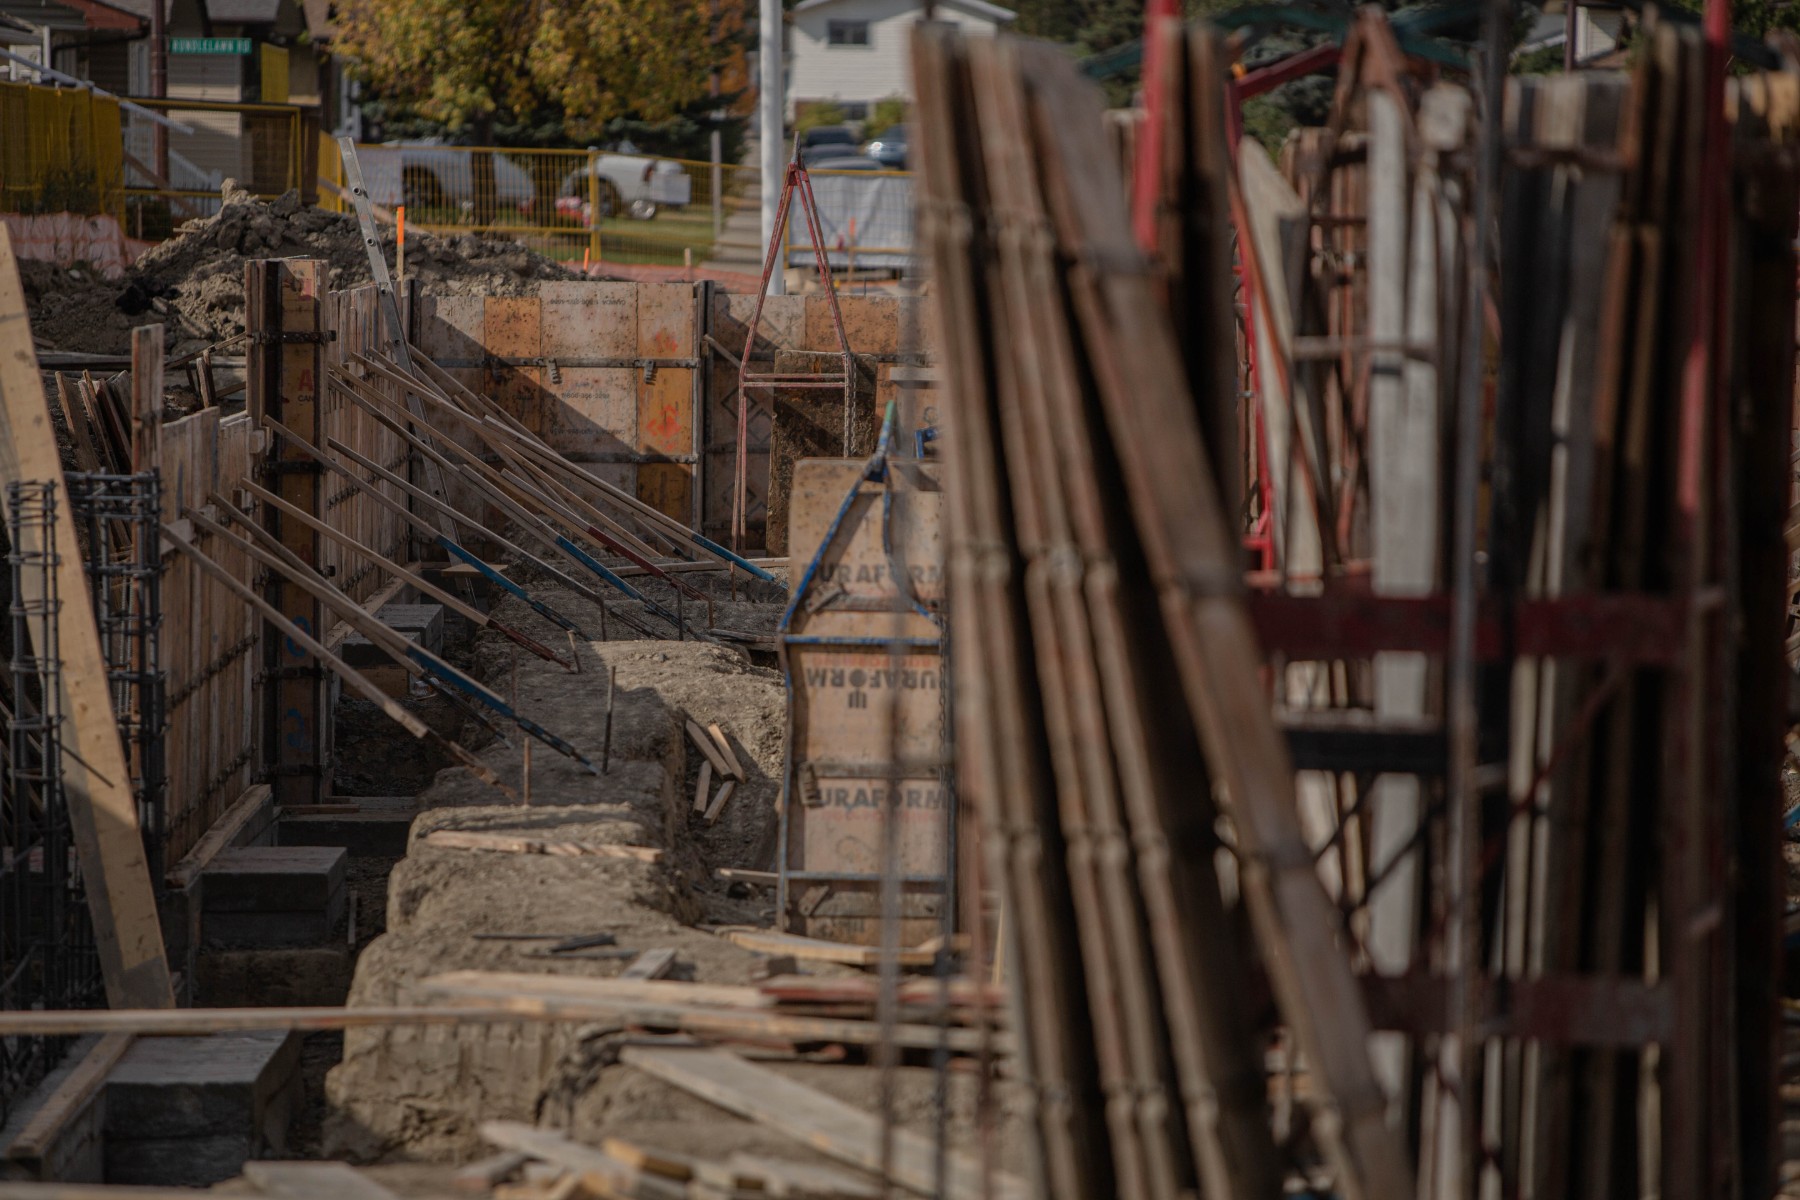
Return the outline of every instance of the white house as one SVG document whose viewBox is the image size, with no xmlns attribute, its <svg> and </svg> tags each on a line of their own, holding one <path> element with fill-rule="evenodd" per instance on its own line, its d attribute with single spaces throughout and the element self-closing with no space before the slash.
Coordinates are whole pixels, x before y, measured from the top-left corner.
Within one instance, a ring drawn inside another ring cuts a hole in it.
<svg viewBox="0 0 1800 1200">
<path fill-rule="evenodd" d="M 790 119 L 805 105 L 827 101 L 836 103 L 850 120 L 862 120 L 875 102 L 890 96 L 912 97 L 909 51 L 911 27 L 924 15 L 921 0 L 803 0 L 790 10 L 790 29 L 787 114 Z M 935 0 L 933 19 L 958 25 L 965 34 L 991 34 L 1014 19 L 1016 13 L 986 0 Z"/>
</svg>

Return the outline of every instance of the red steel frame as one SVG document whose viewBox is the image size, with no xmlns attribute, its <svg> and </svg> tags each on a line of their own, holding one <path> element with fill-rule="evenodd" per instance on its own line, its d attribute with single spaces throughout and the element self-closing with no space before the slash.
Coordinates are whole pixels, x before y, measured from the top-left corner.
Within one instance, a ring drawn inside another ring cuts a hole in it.
<svg viewBox="0 0 1800 1200">
<path fill-rule="evenodd" d="M 787 388 L 812 389 L 837 388 L 843 392 L 845 409 L 845 455 L 850 453 L 849 437 L 855 368 L 825 247 L 816 199 L 796 138 L 793 156 L 788 163 L 776 216 L 764 262 L 756 303 L 746 331 L 744 349 L 739 362 L 738 400 L 732 526 L 732 550 L 741 554 L 745 549 L 748 466 L 748 419 L 752 388 L 772 392 Z M 834 330 L 842 359 L 842 376 L 752 371 L 751 359 L 770 282 L 779 260 L 794 195 L 799 194 L 820 281 L 828 299 Z"/>
</svg>

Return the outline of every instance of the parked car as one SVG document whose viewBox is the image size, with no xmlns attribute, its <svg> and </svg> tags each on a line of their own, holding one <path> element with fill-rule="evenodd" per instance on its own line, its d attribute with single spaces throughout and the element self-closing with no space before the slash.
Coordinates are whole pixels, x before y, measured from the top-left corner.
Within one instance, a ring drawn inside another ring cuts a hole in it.
<svg viewBox="0 0 1800 1200">
<path fill-rule="evenodd" d="M 475 208 L 471 151 L 434 140 L 414 142 L 392 142 L 360 149 L 359 158 L 371 200 L 390 207 L 402 204 L 414 209 L 459 210 L 468 213 Z M 536 204 L 537 190 L 530 175 L 500 152 L 493 155 L 495 207 L 529 214 Z"/>
<path fill-rule="evenodd" d="M 854 131 L 846 124 L 816 126 L 800 135 L 800 157 L 809 166 L 815 165 L 815 159 L 828 156 L 855 155 L 859 143 Z"/>
<path fill-rule="evenodd" d="M 895 124 L 865 146 L 864 153 L 878 162 L 886 169 L 906 170 L 908 151 L 908 132 L 906 124 Z"/>
<path fill-rule="evenodd" d="M 556 205 L 559 213 L 580 218 L 584 224 L 593 224 L 591 176 L 597 174 L 601 219 L 623 214 L 639 220 L 651 219 L 663 208 L 682 208 L 692 201 L 692 180 L 680 164 L 672 160 L 639 155 L 629 141 L 610 152 L 600 154 L 590 166 L 583 166 L 565 178 Z"/>
</svg>

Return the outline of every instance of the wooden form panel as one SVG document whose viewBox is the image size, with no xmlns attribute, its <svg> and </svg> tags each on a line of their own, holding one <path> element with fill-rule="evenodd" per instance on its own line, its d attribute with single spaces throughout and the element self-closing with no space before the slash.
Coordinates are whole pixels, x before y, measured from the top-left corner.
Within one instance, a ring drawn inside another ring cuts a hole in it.
<svg viewBox="0 0 1800 1200">
<path fill-rule="evenodd" d="M 942 875 L 950 806 L 941 784 L 946 685 L 935 623 L 911 607 L 908 597 L 935 609 L 944 594 L 941 500 L 936 463 L 892 462 L 888 484 L 865 483 L 846 511 L 844 501 L 865 467 L 859 459 L 801 460 L 793 475 L 795 574 L 813 571 L 782 647 L 790 682 L 790 744 L 783 873 L 788 885 L 783 895 L 810 935 L 865 942 L 879 934 L 877 891 L 869 878 L 882 874 L 884 823 L 890 813 L 898 820 L 898 869 L 916 887 Z M 929 925 L 931 901 L 914 892 L 902 910 L 908 927 Z M 818 553 L 840 512 L 844 514 L 836 537 Z M 884 550 L 883 520 L 893 555 Z M 894 487 L 891 507 L 883 493 Z"/>
<path fill-rule="evenodd" d="M 177 863 L 250 784 L 255 742 L 251 693 L 258 630 L 245 605 L 197 569 L 192 560 L 164 546 L 162 661 L 167 671 L 168 732 L 166 752 L 165 861 Z M 248 471 L 252 427 L 246 413 L 222 420 L 217 409 L 209 409 L 164 426 L 161 456 L 165 520 L 176 520 L 187 507 L 206 509 L 214 492 L 231 500 Z M 249 567 L 240 553 L 195 527 L 189 538 L 235 575 L 248 578 Z"/>
<path fill-rule="evenodd" d="M 324 443 L 323 263 L 317 260 L 256 261 L 246 265 L 247 326 L 252 336 L 248 369 L 248 408 L 254 419 L 271 418 L 314 446 Z M 263 743 L 257 766 L 268 773 L 277 805 L 316 804 L 326 797 L 330 736 L 329 692 L 321 663 L 300 645 L 265 628 L 262 639 L 263 686 L 258 703 Z M 310 514 L 322 512 L 324 485 L 319 468 L 304 450 L 282 437 L 266 442 L 257 468 L 281 499 Z M 317 598 L 281 576 L 271 574 L 264 587 L 265 598 L 293 624 L 318 637 L 328 626 L 328 616 Z M 272 512 L 261 515 L 265 527 L 293 554 L 311 565 L 321 562 L 318 533 Z"/>
<path fill-rule="evenodd" d="M 403 520 L 341 479 L 327 479 L 321 506 L 326 522 L 389 559 L 402 562 L 412 559 L 411 530 Z M 332 388 L 324 393 L 323 434 L 351 446 L 388 469 L 404 474 L 410 453 L 400 437 Z M 378 349 L 377 292 L 370 286 L 328 295 L 325 306 L 327 327 L 337 335 L 326 347 L 326 360 L 341 368 L 353 355 Z M 380 566 L 328 539 L 319 539 L 319 560 L 336 585 L 359 601 L 367 600 L 390 581 Z M 382 379 L 367 379 L 368 386 L 400 401 L 396 388 Z M 396 486 L 385 483 L 378 485 L 382 493 L 398 501 L 404 499 Z"/>
</svg>

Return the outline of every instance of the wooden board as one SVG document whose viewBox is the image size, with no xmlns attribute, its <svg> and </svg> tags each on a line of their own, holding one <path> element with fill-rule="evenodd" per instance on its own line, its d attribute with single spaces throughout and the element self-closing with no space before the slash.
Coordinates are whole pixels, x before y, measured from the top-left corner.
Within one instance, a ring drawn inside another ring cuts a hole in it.
<svg viewBox="0 0 1800 1200">
<path fill-rule="evenodd" d="M 272 790 L 267 784 L 257 784 L 246 790 L 219 821 L 215 822 L 190 852 L 167 872 L 167 881 L 172 888 L 185 888 L 195 881 L 217 854 L 233 845 L 245 829 L 266 818 L 273 808 Z"/>
<path fill-rule="evenodd" d="M 397 1200 L 393 1192 L 344 1163 L 305 1161 L 253 1161 L 244 1163 L 244 1176 L 266 1195 L 284 1200 Z"/>
<path fill-rule="evenodd" d="M 875 1172 L 882 1167 L 882 1130 L 876 1117 L 725 1051 L 700 1048 L 627 1046 L 620 1050 L 621 1061 L 744 1117 L 772 1127 L 829 1156 Z M 903 1129 L 892 1131 L 892 1179 L 923 1196 L 936 1194 L 936 1149 L 927 1139 Z M 982 1165 L 963 1153 L 950 1151 L 946 1200 L 970 1200 L 989 1195 L 1009 1200 L 1023 1200 L 1028 1193 L 1022 1181 L 996 1171 L 991 1192 L 984 1190 Z"/>
<path fill-rule="evenodd" d="M 1339 917 L 1315 872 L 1297 815 L 1292 764 L 1263 694 L 1256 642 L 1244 604 L 1236 592 L 1196 585 L 1199 580 L 1237 573 L 1241 552 L 1236 532 L 1225 520 L 1172 334 L 1142 273 L 1124 269 L 1079 276 L 1074 308 L 1094 362 L 1098 394 L 1149 568 L 1156 579 L 1196 581 L 1179 596 L 1163 593 L 1174 662 L 1214 775 L 1237 802 L 1230 806 L 1241 849 L 1271 864 L 1270 871 L 1241 873 L 1244 898 L 1259 931 L 1273 990 L 1324 1095 L 1329 1096 L 1343 1125 L 1317 1131 L 1347 1195 L 1371 1197 L 1411 1194 L 1414 1174 L 1400 1135 L 1387 1121 L 1387 1098 L 1374 1078 L 1366 1050 L 1370 1023 L 1337 933 Z M 1081 166 L 1104 155 L 1097 95 L 1043 83 L 1069 70 L 1067 61 L 1034 47 L 1020 53 L 1026 73 L 1040 81 L 1033 93 L 1033 126 L 1048 162 L 1046 195 L 1064 252 L 1120 265 L 1136 261 L 1121 193 Z"/>
<path fill-rule="evenodd" d="M 790 955 L 799 960 L 833 962 L 847 965 L 876 966 L 881 961 L 881 952 L 877 947 L 837 943 L 772 931 L 732 929 L 725 932 L 724 936 L 735 944 L 761 953 Z M 902 949 L 897 960 L 902 966 L 929 966 L 935 959 L 933 952 Z"/>
<path fill-rule="evenodd" d="M 7 1157 L 35 1172 L 70 1122 L 80 1116 L 83 1110 L 99 1096 L 111 1071 L 131 1046 L 133 1035 L 126 1033 L 112 1033 L 104 1036 L 84 1055 L 81 1061 L 32 1115 L 7 1148 Z"/>
<path fill-rule="evenodd" d="M 943 751 L 944 683 L 935 622 L 911 607 L 914 601 L 934 612 L 943 598 L 942 496 L 938 463 L 893 460 L 885 483 L 864 482 L 847 511 L 843 503 L 866 465 L 856 459 L 806 459 L 794 465 L 792 503 L 796 555 L 813 573 L 782 638 L 790 676 L 790 746 L 784 869 L 816 879 L 836 875 L 824 903 L 800 914 L 801 928 L 819 937 L 875 943 L 879 938 L 879 910 L 869 881 L 883 871 L 883 825 L 890 811 L 900 822 L 899 870 L 916 886 L 943 874 L 950 806 L 939 780 Z M 912 893 L 903 900 L 904 941 L 922 938 L 935 918 L 928 897 Z M 895 656 L 885 638 L 925 639 Z M 852 645 L 815 645 L 789 638 L 839 639 Z M 797 885 L 787 892 L 793 910 Z M 888 804 L 897 782 L 897 802 Z"/>
<path fill-rule="evenodd" d="M 54 483 L 57 503 L 53 533 L 57 592 L 61 603 L 55 654 L 60 660 L 64 786 L 109 1002 L 116 1007 L 171 1007 L 174 999 L 125 752 L 106 689 L 107 674 L 56 443 L 31 340 L 25 299 L 9 234 L 0 229 L 0 485 L 18 481 Z M 43 638 L 43 625 L 33 622 L 36 638 Z M 34 574 L 27 571 L 28 587 L 37 587 Z M 17 599 L 28 602 L 37 598 L 29 593 Z"/>
<path fill-rule="evenodd" d="M 671 1181 L 655 1178 L 652 1174 L 601 1151 L 578 1143 L 557 1132 L 508 1121 L 489 1121 L 480 1126 L 483 1138 L 496 1145 L 552 1163 L 580 1176 L 583 1185 L 604 1195 L 615 1191 L 644 1200 L 679 1200 L 687 1195 L 686 1189 Z"/>
</svg>

